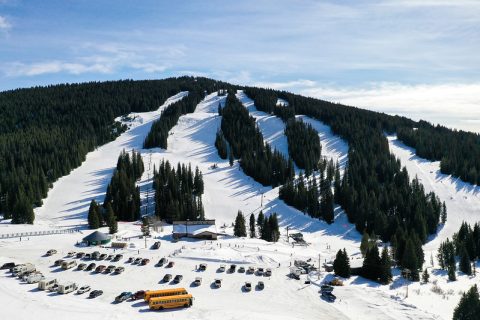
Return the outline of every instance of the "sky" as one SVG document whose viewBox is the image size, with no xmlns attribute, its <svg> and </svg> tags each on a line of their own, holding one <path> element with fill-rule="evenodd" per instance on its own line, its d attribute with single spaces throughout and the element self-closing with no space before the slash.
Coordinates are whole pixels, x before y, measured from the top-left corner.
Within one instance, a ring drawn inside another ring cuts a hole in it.
<svg viewBox="0 0 480 320">
<path fill-rule="evenodd" d="M 60 83 L 125 79 L 154 79 L 184 75 L 205 76 L 238 84 L 270 87 L 383 112 L 402 115 L 465 130 L 480 132 L 480 0 L 386 0 L 288 1 L 284 0 L 200 1 L 166 1 L 80 0 L 46 1 L 0 0 L 0 90 Z"/>
</svg>

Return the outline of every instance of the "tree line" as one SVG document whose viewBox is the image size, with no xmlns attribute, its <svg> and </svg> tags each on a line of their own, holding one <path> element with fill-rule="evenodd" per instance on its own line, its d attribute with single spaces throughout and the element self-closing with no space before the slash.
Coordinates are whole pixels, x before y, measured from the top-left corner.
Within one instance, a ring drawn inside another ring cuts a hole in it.
<svg viewBox="0 0 480 320">
<path fill-rule="evenodd" d="M 475 133 L 462 131 L 452 130 L 440 125 L 434 126 L 429 123 L 424 121 L 420 121 L 417 127 L 402 127 L 397 130 L 397 137 L 408 146 L 415 148 L 415 151 L 418 156 L 434 161 L 440 161 L 440 171 L 445 174 L 450 174 L 472 184 L 480 185 L 480 135 Z"/>
<path fill-rule="evenodd" d="M 172 167 L 169 161 L 162 160 L 158 168 L 154 168 L 153 187 L 155 191 L 155 213 L 161 219 L 170 223 L 176 220 L 205 220 L 205 215 L 202 200 L 202 196 L 204 189 L 203 175 L 197 166 L 193 172 L 190 164 L 187 165 L 178 163 L 176 169 Z"/>
<path fill-rule="evenodd" d="M 271 146 L 263 141 L 263 137 L 255 122 L 255 119 L 249 115 L 248 111 L 235 96 L 233 93 L 229 93 L 227 97 L 225 106 L 221 110 L 222 117 L 221 124 L 221 131 L 216 135 L 224 140 L 225 146 L 228 142 L 228 147 L 231 151 L 234 158 L 240 159 L 240 166 L 247 175 L 253 178 L 264 186 L 271 185 L 275 187 L 286 182 L 294 176 L 294 170 L 293 161 L 285 159 L 283 155 L 276 150 L 272 151 Z M 219 149 L 219 144 L 217 141 L 216 145 L 221 157 L 224 152 Z"/>
<path fill-rule="evenodd" d="M 307 175 L 318 169 L 321 156 L 321 148 L 320 139 L 317 132 L 310 124 L 306 124 L 302 121 L 298 121 L 292 118 L 287 121 L 285 130 L 285 134 L 287 138 L 289 154 L 299 168 L 305 170 Z"/>
<path fill-rule="evenodd" d="M 250 216 L 249 221 L 249 234 L 250 238 L 257 238 L 257 234 L 260 239 L 270 242 L 276 242 L 280 239 L 280 234 L 277 213 L 273 213 L 266 217 L 261 210 L 256 220 L 253 212 Z M 245 218 L 242 212 L 238 211 L 234 224 L 234 235 L 238 237 L 247 237 L 247 231 Z"/>
<path fill-rule="evenodd" d="M 42 205 L 42 199 L 46 197 L 48 190 L 58 178 L 68 174 L 85 160 L 86 153 L 112 140 L 128 128 L 113 120 L 117 117 L 128 113 L 152 111 L 164 103 L 167 98 L 181 91 L 193 91 L 199 88 L 212 92 L 222 88 L 234 87 L 222 82 L 200 77 L 180 77 L 160 80 L 133 81 L 129 80 L 84 83 L 80 84 L 64 84 L 5 91 L 0 93 L 0 211 L 6 219 L 14 218 L 12 223 L 34 223 L 33 208 Z M 21 212 L 15 218 L 16 212 Z"/>
<path fill-rule="evenodd" d="M 167 141 L 170 130 L 177 124 L 180 117 L 185 114 L 194 112 L 197 105 L 202 99 L 204 95 L 203 91 L 198 90 L 196 91 L 190 91 L 187 96 L 178 101 L 171 104 L 163 111 L 160 118 L 153 123 L 150 131 L 144 141 L 143 147 L 147 149 L 158 147 L 165 149 L 167 149 Z"/>
</svg>

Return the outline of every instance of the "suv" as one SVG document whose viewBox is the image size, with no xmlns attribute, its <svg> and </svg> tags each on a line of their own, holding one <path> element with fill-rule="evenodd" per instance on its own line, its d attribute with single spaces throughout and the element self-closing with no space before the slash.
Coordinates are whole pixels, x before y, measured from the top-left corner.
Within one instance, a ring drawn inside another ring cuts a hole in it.
<svg viewBox="0 0 480 320">
<path fill-rule="evenodd" d="M 76 255 L 77 258 L 80 259 L 84 257 L 85 255 L 85 253 L 83 252 L 78 252 Z"/>
<path fill-rule="evenodd" d="M 177 284 L 180 283 L 183 278 L 183 276 L 181 275 L 176 275 L 173 281 L 173 282 Z"/>
<path fill-rule="evenodd" d="M 54 263 L 54 266 L 61 266 L 61 264 L 65 261 L 62 259 L 58 259 L 60 260 L 56 260 Z"/>
<path fill-rule="evenodd" d="M 117 254 L 112 258 L 112 262 L 116 262 L 120 261 L 123 257 L 123 255 L 121 254 Z"/>
<path fill-rule="evenodd" d="M 199 270 L 201 271 L 205 271 L 207 268 L 207 264 L 205 263 L 201 263 L 199 266 Z"/>
<path fill-rule="evenodd" d="M 248 274 L 253 274 L 255 272 L 255 268 L 251 266 L 249 268 L 248 266 L 247 273 Z"/>
<path fill-rule="evenodd" d="M 116 267 L 117 266 L 111 265 L 110 265 L 106 268 L 105 273 L 110 273 L 114 271 Z"/>
<path fill-rule="evenodd" d="M 272 270 L 269 268 L 267 268 L 264 275 L 268 277 L 270 277 L 272 274 Z"/>
<path fill-rule="evenodd" d="M 95 270 L 96 266 L 96 264 L 94 263 L 90 263 L 85 270 L 88 271 L 90 271 Z"/>
<path fill-rule="evenodd" d="M 90 286 L 86 285 L 81 287 L 77 290 L 77 294 L 82 294 L 91 290 Z"/>
<path fill-rule="evenodd" d="M 194 281 L 194 285 L 196 286 L 200 286 L 202 282 L 202 278 L 200 277 L 196 277 Z"/>
<path fill-rule="evenodd" d="M 264 288 L 264 282 L 263 281 L 259 281 L 257 285 L 257 287 L 259 290 L 263 290 Z"/>
<path fill-rule="evenodd" d="M 56 254 L 57 252 L 57 250 L 53 249 L 51 249 L 47 251 L 46 256 L 50 256 Z"/>
<path fill-rule="evenodd" d="M 222 280 L 220 279 L 215 279 L 213 284 L 216 288 L 220 288 L 222 284 Z"/>
<path fill-rule="evenodd" d="M 146 291 L 144 290 L 140 290 L 136 292 L 134 292 L 136 293 L 132 295 L 131 299 L 134 300 L 143 299 L 145 296 Z"/>
<path fill-rule="evenodd" d="M 125 268 L 120 266 L 120 267 L 115 268 L 114 272 L 117 274 L 119 274 L 123 272 L 124 272 Z"/>
<path fill-rule="evenodd" d="M 252 287 L 251 283 L 249 282 L 245 282 L 244 286 L 244 290 L 248 292 L 251 291 Z"/>
<path fill-rule="evenodd" d="M 171 281 L 172 277 L 172 275 L 170 274 L 166 274 L 163 278 L 163 282 L 167 282 Z"/>
<path fill-rule="evenodd" d="M 161 267 L 169 261 L 164 257 L 162 258 L 158 261 L 157 266 Z"/>
<path fill-rule="evenodd" d="M 115 297 L 115 302 L 120 303 L 129 299 L 133 296 L 132 292 L 122 292 L 119 296 Z"/>
<path fill-rule="evenodd" d="M 85 263 L 81 263 L 77 266 L 77 270 L 85 270 L 87 266 Z"/>
<path fill-rule="evenodd" d="M 89 297 L 91 298 L 95 298 L 103 294 L 103 291 L 101 290 L 94 290 L 90 292 Z"/>
<path fill-rule="evenodd" d="M 234 264 L 232 264 L 229 269 L 230 274 L 231 273 L 234 273 L 236 270 L 236 265 Z"/>
<path fill-rule="evenodd" d="M 103 272 L 106 268 L 106 266 L 104 265 L 100 265 L 96 267 L 95 272 L 99 273 Z"/>
<path fill-rule="evenodd" d="M 264 269 L 260 267 L 260 268 L 257 269 L 257 275 L 259 276 L 263 276 L 264 274 Z"/>
<path fill-rule="evenodd" d="M 245 267 L 242 266 L 238 268 L 238 272 L 241 273 L 245 273 Z"/>
<path fill-rule="evenodd" d="M 227 267 L 223 264 L 221 264 L 218 270 L 218 272 L 224 272 L 226 268 Z"/>
<path fill-rule="evenodd" d="M 153 244 L 152 249 L 159 249 L 161 245 L 160 241 L 157 241 Z"/>
</svg>

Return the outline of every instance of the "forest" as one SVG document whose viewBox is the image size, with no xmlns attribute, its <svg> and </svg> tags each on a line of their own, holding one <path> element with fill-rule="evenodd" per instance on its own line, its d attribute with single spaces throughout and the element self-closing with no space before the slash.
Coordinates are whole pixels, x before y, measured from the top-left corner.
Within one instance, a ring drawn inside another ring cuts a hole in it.
<svg viewBox="0 0 480 320">
<path fill-rule="evenodd" d="M 319 168 L 319 164 L 321 155 L 321 148 L 320 139 L 316 130 L 314 130 L 310 124 L 306 124 L 301 121 L 293 119 L 288 119 L 285 132 L 287 138 L 289 155 L 291 156 L 297 166 L 301 169 L 305 170 L 306 174 L 308 175 Z"/>
<path fill-rule="evenodd" d="M 397 131 L 398 138 L 408 146 L 415 148 L 415 151 L 418 156 L 433 161 L 440 161 L 440 169 L 443 174 L 450 174 L 472 184 L 480 185 L 480 135 L 474 133 L 449 129 L 440 125 L 434 126 L 424 121 L 420 121 L 417 127 L 413 128 L 400 128 Z"/>
<path fill-rule="evenodd" d="M 162 160 L 159 165 L 158 169 L 154 167 L 153 187 L 155 191 L 155 214 L 161 219 L 170 223 L 176 220 L 188 220 L 192 221 L 205 219 L 205 215 L 202 200 L 202 195 L 204 192 L 204 185 L 202 172 L 197 168 L 193 171 L 190 164 L 187 165 L 178 163 L 176 169 L 172 167 L 169 161 Z"/>
<path fill-rule="evenodd" d="M 42 205 L 42 199 L 46 197 L 48 190 L 59 177 L 66 175 L 84 161 L 87 153 L 117 137 L 126 127 L 114 121 L 116 117 L 133 112 L 152 111 L 164 103 L 167 98 L 181 91 L 215 92 L 220 88 L 231 88 L 229 84 L 205 78 L 181 77 L 158 80 L 150 80 L 138 81 L 128 80 L 84 83 L 80 84 L 65 84 L 6 91 L 0 93 L 0 210 L 7 220 L 17 211 L 22 211 L 21 216 L 11 220 L 13 223 L 34 222 L 33 208 Z"/>
<path fill-rule="evenodd" d="M 294 176 L 294 168 L 292 159 L 285 159 L 283 155 L 276 150 L 272 151 L 271 146 L 264 142 L 262 134 L 255 123 L 255 119 L 249 115 L 249 112 L 235 96 L 230 92 L 227 97 L 225 106 L 221 110 L 222 117 L 221 124 L 221 131 L 217 135 L 216 145 L 220 155 L 224 154 L 224 147 L 228 147 L 234 157 L 240 160 L 240 165 L 245 173 L 253 178 L 264 186 L 271 185 L 275 187 L 284 183 Z"/>
</svg>

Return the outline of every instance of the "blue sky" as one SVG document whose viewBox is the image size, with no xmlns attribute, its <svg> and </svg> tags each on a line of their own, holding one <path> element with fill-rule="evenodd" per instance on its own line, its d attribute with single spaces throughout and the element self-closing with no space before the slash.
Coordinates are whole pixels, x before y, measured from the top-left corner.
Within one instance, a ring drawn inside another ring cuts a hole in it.
<svg viewBox="0 0 480 320">
<path fill-rule="evenodd" d="M 278 88 L 391 113 L 403 114 L 470 130 L 480 130 L 480 0 L 466 0 L 290 1 L 117 1 L 38 1 L 0 0 L 0 90 L 55 83 L 132 78 L 137 79 L 161 78 L 186 74 L 202 75 L 241 84 L 260 85 Z"/>
</svg>

